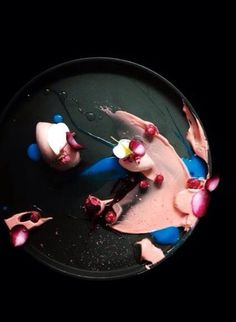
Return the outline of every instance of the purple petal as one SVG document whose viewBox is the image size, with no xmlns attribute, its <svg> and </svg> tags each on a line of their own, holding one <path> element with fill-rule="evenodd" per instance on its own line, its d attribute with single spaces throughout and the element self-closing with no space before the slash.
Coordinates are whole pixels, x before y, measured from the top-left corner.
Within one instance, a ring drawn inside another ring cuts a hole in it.
<svg viewBox="0 0 236 322">
<path fill-rule="evenodd" d="M 202 190 L 198 192 L 193 196 L 191 204 L 192 204 L 192 210 L 194 215 L 198 218 L 200 218 L 205 215 L 206 211 L 210 201 L 210 196 L 209 192 L 205 190 Z"/>
<path fill-rule="evenodd" d="M 27 228 L 23 225 L 17 225 L 13 227 L 10 232 L 10 238 L 11 244 L 15 247 L 22 246 L 27 240 L 29 236 L 29 232 Z"/>
<path fill-rule="evenodd" d="M 210 178 L 206 181 L 205 188 L 205 189 L 211 192 L 215 190 L 218 186 L 220 181 L 220 177 L 219 176 L 215 176 Z"/>
<path fill-rule="evenodd" d="M 73 149 L 78 150 L 83 148 L 83 146 L 78 143 L 74 138 L 74 136 L 75 134 L 71 132 L 66 132 L 66 136 L 67 142 Z"/>
</svg>

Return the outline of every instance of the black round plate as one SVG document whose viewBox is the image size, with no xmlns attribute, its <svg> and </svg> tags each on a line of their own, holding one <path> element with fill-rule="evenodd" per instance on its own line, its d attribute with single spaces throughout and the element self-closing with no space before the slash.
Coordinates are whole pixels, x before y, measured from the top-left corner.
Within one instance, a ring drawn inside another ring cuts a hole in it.
<svg viewBox="0 0 236 322">
<path fill-rule="evenodd" d="M 49 168 L 43 161 L 35 162 L 29 159 L 26 152 L 29 145 L 35 141 L 35 124 L 40 121 L 50 122 L 54 114 L 58 113 L 63 115 L 65 122 L 70 129 L 74 129 L 74 123 L 86 130 L 106 139 L 112 135 L 116 136 L 115 130 L 99 110 L 99 106 L 107 106 L 115 108 L 122 108 L 147 120 L 157 123 L 161 133 L 167 137 L 180 156 L 187 156 L 186 148 L 180 142 L 175 134 L 177 124 L 179 130 L 184 137 L 187 129 L 187 123 L 182 111 L 182 104 L 183 94 L 165 79 L 156 73 L 144 67 L 134 63 L 122 60 L 110 58 L 89 58 L 70 61 L 52 68 L 40 74 L 24 86 L 15 96 L 8 105 L 1 117 L 0 140 L 0 153 L 1 157 L 0 170 L 1 179 L 0 192 L 0 203 L 8 207 L 6 216 L 35 207 L 40 207 L 45 215 L 51 215 L 55 218 L 41 227 L 31 232 L 29 242 L 23 247 L 27 252 L 45 264 L 57 270 L 76 277 L 102 279 L 118 278 L 139 274 L 146 271 L 145 265 L 140 264 L 138 260 L 139 250 L 134 247 L 135 241 L 140 240 L 140 235 L 119 234 L 98 225 L 94 231 L 90 233 L 91 223 L 83 214 L 81 206 L 86 195 L 93 186 L 93 182 L 81 186 L 75 169 L 64 173 L 57 172 Z M 111 155 L 111 148 L 101 144 L 96 147 L 96 143 L 84 133 L 79 133 L 80 142 L 89 148 L 83 155 L 82 167 L 90 164 L 100 158 Z M 164 251 L 168 252 L 167 257 L 174 252 L 190 233 L 184 233 L 180 243 L 173 247 L 163 247 Z M 101 193 L 106 193 L 107 186 Z M 93 145 L 93 152 L 89 147 Z"/>
</svg>

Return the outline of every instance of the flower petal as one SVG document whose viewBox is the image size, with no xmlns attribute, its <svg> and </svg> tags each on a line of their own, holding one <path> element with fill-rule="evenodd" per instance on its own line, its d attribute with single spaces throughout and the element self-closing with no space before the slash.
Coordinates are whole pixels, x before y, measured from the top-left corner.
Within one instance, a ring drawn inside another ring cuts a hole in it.
<svg viewBox="0 0 236 322">
<path fill-rule="evenodd" d="M 132 152 L 129 148 L 129 146 L 130 140 L 126 139 L 121 139 L 118 143 L 113 149 L 113 153 L 117 158 L 122 159 L 126 157 L 132 153 Z"/>
<path fill-rule="evenodd" d="M 66 132 L 66 138 L 67 142 L 73 149 L 78 150 L 82 149 L 84 147 L 76 141 L 74 137 L 75 133 L 71 132 Z"/>
<path fill-rule="evenodd" d="M 205 190 L 202 190 L 193 195 L 192 202 L 191 202 L 193 214 L 198 218 L 200 218 L 205 215 L 206 211 L 210 201 L 210 196 L 209 192 Z"/>
<path fill-rule="evenodd" d="M 205 185 L 205 189 L 211 192 L 215 190 L 218 186 L 220 181 L 220 177 L 219 176 L 216 176 L 212 177 L 208 179 L 207 180 Z"/>
<path fill-rule="evenodd" d="M 14 247 L 18 247 L 23 245 L 27 240 L 29 236 L 29 232 L 27 228 L 23 225 L 17 225 L 13 227 L 10 232 L 10 239 L 11 243 Z"/>
</svg>

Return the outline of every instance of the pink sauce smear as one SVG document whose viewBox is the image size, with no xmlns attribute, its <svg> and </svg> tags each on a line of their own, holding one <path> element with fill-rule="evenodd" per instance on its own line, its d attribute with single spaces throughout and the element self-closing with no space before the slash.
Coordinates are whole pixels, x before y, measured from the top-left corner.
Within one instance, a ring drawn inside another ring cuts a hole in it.
<svg viewBox="0 0 236 322">
<path fill-rule="evenodd" d="M 127 163 L 120 159 L 119 162 L 125 168 L 131 171 L 140 171 L 153 182 L 157 174 L 161 173 L 165 177 L 161 187 L 157 187 L 154 183 L 150 185 L 147 193 L 142 196 L 142 200 L 130 206 L 125 215 L 111 227 L 115 230 L 125 233 L 137 234 L 142 233 L 147 233 L 165 228 L 170 226 L 183 227 L 187 230 L 195 226 L 198 219 L 193 215 L 191 207 L 191 201 L 194 193 L 198 191 L 197 189 L 188 189 L 185 184 L 190 177 L 189 173 L 183 162 L 167 139 L 157 131 L 151 142 L 147 141 L 144 134 L 146 126 L 151 123 L 125 111 L 117 111 L 114 113 L 108 108 L 101 109 L 110 116 L 114 121 L 121 121 L 127 125 L 130 131 L 144 138 L 144 143 L 146 143 L 146 158 L 141 159 L 140 165 Z M 189 124 L 189 129 L 187 134 L 187 138 L 196 154 L 207 162 L 208 160 L 208 144 L 202 126 L 190 109 L 184 103 L 183 110 L 188 120 Z M 126 195 L 118 204 L 121 208 L 135 199 L 135 196 L 138 192 L 138 187 L 136 187 Z M 149 162 L 149 168 L 147 171 L 145 162 Z"/>
</svg>

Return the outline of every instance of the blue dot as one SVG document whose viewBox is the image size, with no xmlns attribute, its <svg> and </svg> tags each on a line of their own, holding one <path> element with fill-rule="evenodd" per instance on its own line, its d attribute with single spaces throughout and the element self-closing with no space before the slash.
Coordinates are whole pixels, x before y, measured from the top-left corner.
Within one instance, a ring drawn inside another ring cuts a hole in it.
<svg viewBox="0 0 236 322">
<path fill-rule="evenodd" d="M 179 241 L 180 237 L 179 230 L 177 227 L 171 226 L 166 228 L 152 232 L 151 235 L 157 243 L 164 245 L 174 245 Z"/>
<path fill-rule="evenodd" d="M 59 123 L 63 122 L 63 116 L 59 114 L 55 114 L 52 119 L 54 123 Z"/>
<path fill-rule="evenodd" d="M 36 161 L 40 160 L 41 156 L 41 153 L 38 147 L 38 145 L 34 143 L 34 144 L 29 145 L 28 149 L 27 150 L 27 154 L 30 159 L 34 161 Z"/>
<path fill-rule="evenodd" d="M 192 177 L 201 178 L 201 177 L 206 178 L 208 172 L 208 168 L 206 162 L 202 159 L 199 157 L 195 155 L 193 155 L 191 159 L 182 158 L 183 161 L 188 169 L 189 172 Z"/>
</svg>

